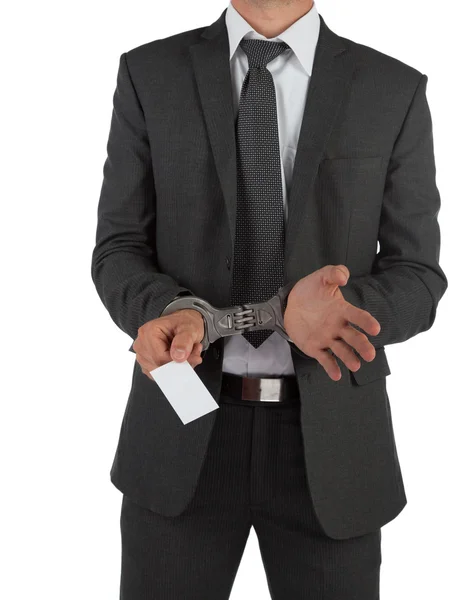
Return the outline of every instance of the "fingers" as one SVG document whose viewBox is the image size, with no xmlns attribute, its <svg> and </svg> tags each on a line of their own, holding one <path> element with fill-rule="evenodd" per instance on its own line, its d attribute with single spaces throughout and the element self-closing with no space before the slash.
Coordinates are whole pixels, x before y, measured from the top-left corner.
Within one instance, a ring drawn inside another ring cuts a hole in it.
<svg viewBox="0 0 471 600">
<path fill-rule="evenodd" d="M 349 370 L 355 372 L 361 368 L 361 362 L 356 353 L 367 362 L 371 362 L 376 357 L 376 350 L 365 333 L 357 330 L 351 325 L 347 325 L 328 336 L 317 337 L 315 338 L 311 336 L 301 348 L 307 355 L 317 359 L 324 368 L 331 379 L 338 381 L 341 377 L 341 372 L 335 357 L 341 360 Z M 335 354 L 334 358 L 330 353 Z"/>
<path fill-rule="evenodd" d="M 150 360 L 136 353 L 136 358 L 141 368 L 141 370 L 150 380 L 155 381 L 150 372 L 154 369 L 164 365 L 171 361 L 170 353 L 166 351 L 165 356 L 161 357 L 158 364 L 155 364 Z M 186 360 L 194 368 L 203 362 L 201 355 L 203 347 L 202 343 L 195 343 L 191 353 Z M 176 362 L 182 362 L 181 360 Z"/>
<path fill-rule="evenodd" d="M 200 312 L 190 309 L 184 309 L 167 316 L 151 320 L 140 327 L 138 331 L 138 336 L 133 345 L 136 355 L 136 359 L 145 375 L 153 380 L 151 373 L 154 369 L 164 365 L 171 361 L 182 362 L 186 360 L 193 368 L 202 363 L 201 353 L 203 348 L 202 340 L 204 333 L 204 321 Z"/>
<path fill-rule="evenodd" d="M 177 362 L 181 362 L 188 359 L 189 355 L 192 353 L 193 347 L 196 341 L 195 338 L 195 329 L 184 329 L 179 331 L 178 331 L 172 341 L 170 349 L 170 355 L 172 359 Z"/>
<path fill-rule="evenodd" d="M 348 369 L 352 371 L 357 371 L 361 366 L 360 361 L 354 352 L 351 346 L 342 340 L 333 340 L 331 344 L 331 349 L 337 357 L 341 359 Z"/>
<path fill-rule="evenodd" d="M 344 265 L 328 265 L 321 270 L 325 269 L 325 273 L 323 273 L 323 283 L 327 285 L 337 285 L 342 286 L 346 284 L 349 278 L 350 274 L 348 268 Z"/>
<path fill-rule="evenodd" d="M 196 343 L 193 348 L 192 352 L 188 358 L 188 363 L 194 368 L 203 362 L 203 358 L 201 356 L 202 349 L 203 347 L 201 343 Z"/>
<path fill-rule="evenodd" d="M 368 362 L 372 361 L 375 357 L 376 353 L 375 349 L 365 334 L 359 331 L 350 325 L 341 330 L 340 335 L 345 342 L 359 353 L 362 358 Z"/>
<path fill-rule="evenodd" d="M 317 353 L 315 357 L 319 362 L 326 372 L 330 378 L 336 381 L 340 380 L 341 376 L 341 372 L 337 362 L 334 356 L 327 350 L 322 350 Z"/>
<path fill-rule="evenodd" d="M 292 290 L 284 315 L 285 328 L 293 342 L 307 355 L 317 359 L 332 379 L 337 380 L 341 378 L 341 371 L 336 359 L 340 359 L 350 371 L 357 371 L 362 365 L 360 358 L 370 363 L 377 354 L 374 347 L 367 336 L 377 336 L 381 329 L 380 323 L 368 312 L 357 307 L 346 301 L 339 286 L 345 286 L 351 274 L 345 265 L 338 265 L 328 265 L 300 280 Z M 296 290 L 295 296 L 291 297 Z"/>
<path fill-rule="evenodd" d="M 380 324 L 370 313 L 351 304 L 346 301 L 346 305 L 344 315 L 347 320 L 363 329 L 367 334 L 375 336 L 380 332 Z"/>
</svg>

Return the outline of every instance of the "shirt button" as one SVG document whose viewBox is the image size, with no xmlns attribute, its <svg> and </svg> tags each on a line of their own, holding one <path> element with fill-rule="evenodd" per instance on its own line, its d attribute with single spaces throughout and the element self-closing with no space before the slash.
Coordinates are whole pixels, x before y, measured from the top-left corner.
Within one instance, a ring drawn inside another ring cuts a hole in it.
<svg viewBox="0 0 471 600">
<path fill-rule="evenodd" d="M 230 257 L 226 256 L 225 262 L 226 262 L 227 269 L 230 270 L 231 260 L 230 262 Z"/>
<path fill-rule="evenodd" d="M 215 347 L 213 349 L 213 354 L 216 359 L 219 359 L 220 353 L 219 348 Z"/>
</svg>

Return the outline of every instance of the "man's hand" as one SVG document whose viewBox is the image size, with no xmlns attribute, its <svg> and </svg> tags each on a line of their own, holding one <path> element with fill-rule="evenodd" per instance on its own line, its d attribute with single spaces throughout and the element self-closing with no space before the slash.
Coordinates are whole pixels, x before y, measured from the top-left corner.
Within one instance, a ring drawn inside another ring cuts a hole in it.
<svg viewBox="0 0 471 600">
<path fill-rule="evenodd" d="M 284 316 L 284 327 L 293 342 L 307 355 L 317 359 L 331 378 L 337 382 L 341 377 L 341 371 L 333 354 L 340 358 L 351 371 L 357 371 L 361 364 L 353 349 L 367 362 L 374 359 L 376 352 L 368 337 L 350 324 L 358 326 L 369 335 L 377 335 L 380 330 L 380 324 L 370 313 L 352 305 L 344 299 L 339 287 L 346 284 L 350 275 L 348 268 L 343 265 L 328 265 L 299 280 L 290 292 Z"/>
<path fill-rule="evenodd" d="M 133 345 L 137 360 L 144 374 L 154 381 L 150 371 L 171 361 L 182 362 L 186 359 L 193 368 L 202 363 L 201 352 L 203 347 L 201 341 L 204 336 L 204 318 L 200 312 L 192 309 L 180 309 L 171 314 L 148 321 L 138 329 L 138 336 Z"/>
</svg>

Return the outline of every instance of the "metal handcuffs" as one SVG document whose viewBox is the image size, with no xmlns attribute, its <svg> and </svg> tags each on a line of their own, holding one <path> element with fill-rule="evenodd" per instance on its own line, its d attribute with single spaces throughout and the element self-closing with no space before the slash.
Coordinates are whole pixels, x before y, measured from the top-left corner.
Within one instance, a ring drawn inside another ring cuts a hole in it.
<svg viewBox="0 0 471 600">
<path fill-rule="evenodd" d="M 211 343 L 222 337 L 230 336 L 244 333 L 244 331 L 252 331 L 268 329 L 276 331 L 288 342 L 292 342 L 285 329 L 283 318 L 289 293 L 296 283 L 292 282 L 278 289 L 277 294 L 267 301 L 258 303 L 252 303 L 223 308 L 216 308 L 202 298 L 193 295 L 179 297 L 170 302 L 162 312 L 160 316 L 164 316 L 181 309 L 194 309 L 201 313 L 204 318 L 205 329 L 204 336 L 201 342 L 203 346 L 203 351 L 207 349 Z"/>
</svg>

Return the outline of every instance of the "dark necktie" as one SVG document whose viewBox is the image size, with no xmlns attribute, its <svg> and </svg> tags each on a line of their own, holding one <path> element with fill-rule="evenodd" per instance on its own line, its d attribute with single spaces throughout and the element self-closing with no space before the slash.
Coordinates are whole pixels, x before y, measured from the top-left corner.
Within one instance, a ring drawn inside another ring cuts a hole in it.
<svg viewBox="0 0 471 600">
<path fill-rule="evenodd" d="M 236 128 L 237 160 L 237 202 L 233 273 L 231 293 L 231 305 L 266 301 L 275 295 L 283 284 L 284 258 L 284 221 L 281 167 L 277 117 L 276 94 L 273 79 L 266 65 L 288 48 L 288 44 L 254 39 L 242 39 L 240 45 L 248 57 L 249 68 L 242 86 Z M 244 331 L 243 336 L 256 348 L 272 334 L 274 330 Z"/>
</svg>

